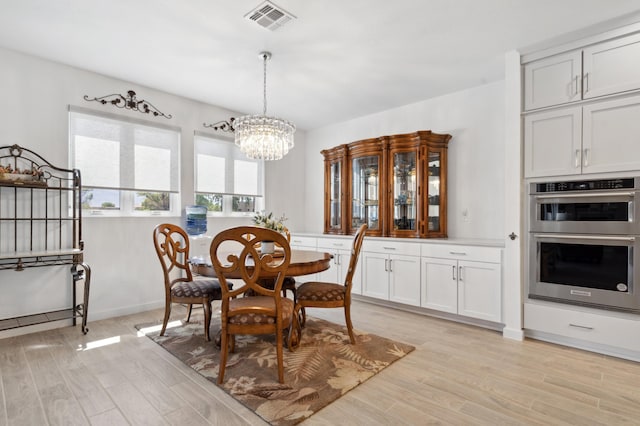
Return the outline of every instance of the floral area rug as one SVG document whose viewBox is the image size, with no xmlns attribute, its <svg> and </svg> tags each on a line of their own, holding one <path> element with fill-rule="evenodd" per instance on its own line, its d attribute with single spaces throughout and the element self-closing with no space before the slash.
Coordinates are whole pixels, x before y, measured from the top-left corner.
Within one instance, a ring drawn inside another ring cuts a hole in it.
<svg viewBox="0 0 640 426">
<path fill-rule="evenodd" d="M 414 347 L 371 334 L 355 331 L 357 343 L 351 346 L 346 327 L 323 320 L 308 317 L 303 332 L 299 348 L 293 353 L 284 348 L 285 384 L 280 384 L 277 379 L 277 361 L 273 335 L 251 336 L 236 336 L 235 353 L 229 353 L 224 382 L 220 387 L 272 425 L 293 425 L 302 421 L 412 351 Z M 159 336 L 159 328 L 149 324 L 135 326 L 150 338 L 180 360 L 216 385 L 219 365 L 219 349 L 214 346 L 213 339 L 219 331 L 219 321 L 215 318 L 215 309 L 211 329 L 212 342 L 206 342 L 201 318 L 192 316 L 191 322 L 167 330 L 164 337 Z"/>
</svg>

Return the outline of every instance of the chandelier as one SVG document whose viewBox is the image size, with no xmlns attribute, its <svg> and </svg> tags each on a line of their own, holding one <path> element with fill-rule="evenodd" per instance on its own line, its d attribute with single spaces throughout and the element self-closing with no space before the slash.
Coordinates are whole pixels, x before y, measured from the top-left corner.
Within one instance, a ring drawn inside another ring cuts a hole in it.
<svg viewBox="0 0 640 426">
<path fill-rule="evenodd" d="M 261 52 L 260 56 L 263 60 L 263 115 L 252 115 L 240 117 L 233 122 L 233 126 L 235 135 L 235 143 L 246 156 L 252 159 L 269 160 L 278 160 L 283 158 L 294 145 L 294 135 L 296 128 L 294 124 L 286 120 L 274 117 L 270 117 L 266 115 L 267 107 L 266 86 L 267 66 L 267 62 L 271 57 L 271 52 Z"/>
</svg>

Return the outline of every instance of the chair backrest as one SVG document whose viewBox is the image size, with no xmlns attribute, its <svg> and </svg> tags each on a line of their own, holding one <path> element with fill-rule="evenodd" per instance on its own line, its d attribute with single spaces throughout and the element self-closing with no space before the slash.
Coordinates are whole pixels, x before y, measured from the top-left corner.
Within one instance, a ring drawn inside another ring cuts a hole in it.
<svg viewBox="0 0 640 426">
<path fill-rule="evenodd" d="M 156 226 L 153 232 L 153 237 L 155 249 L 163 269 L 164 278 L 166 291 L 170 292 L 171 286 L 176 282 L 193 280 L 189 262 L 189 239 L 187 233 L 179 226 L 167 223 L 163 223 Z"/>
<path fill-rule="evenodd" d="M 213 267 L 221 284 L 223 304 L 230 299 L 252 290 L 257 295 L 262 295 L 280 298 L 281 289 L 291 258 L 291 249 L 285 236 L 278 232 L 265 228 L 249 226 L 242 226 L 225 230 L 217 234 L 212 241 L 210 249 L 210 255 Z M 260 243 L 264 241 L 271 241 L 282 248 L 274 254 L 261 254 L 260 249 Z M 274 280 L 274 286 L 269 288 L 262 286 L 260 279 L 269 278 Z M 241 285 L 234 285 L 232 289 L 228 282 L 230 278 L 241 279 Z"/>
<path fill-rule="evenodd" d="M 345 286 L 349 289 L 351 288 L 353 277 L 355 273 L 356 268 L 358 261 L 359 255 L 366 232 L 368 228 L 367 224 L 363 224 L 358 230 L 355 235 L 352 246 L 349 267 L 345 279 Z"/>
</svg>

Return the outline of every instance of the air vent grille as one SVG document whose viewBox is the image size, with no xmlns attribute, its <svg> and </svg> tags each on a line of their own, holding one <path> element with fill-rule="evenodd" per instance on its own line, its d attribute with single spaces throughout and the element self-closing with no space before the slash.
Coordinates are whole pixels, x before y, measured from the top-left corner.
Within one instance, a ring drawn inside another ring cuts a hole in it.
<svg viewBox="0 0 640 426">
<path fill-rule="evenodd" d="M 266 1 L 261 4 L 245 15 L 245 18 L 255 22 L 262 27 L 274 31 L 281 27 L 296 17 L 273 3 L 269 1 Z"/>
</svg>

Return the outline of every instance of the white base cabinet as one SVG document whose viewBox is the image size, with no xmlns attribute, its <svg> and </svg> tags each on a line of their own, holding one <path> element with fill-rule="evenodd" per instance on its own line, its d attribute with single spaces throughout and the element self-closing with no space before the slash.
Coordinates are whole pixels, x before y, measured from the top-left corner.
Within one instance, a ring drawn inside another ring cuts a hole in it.
<svg viewBox="0 0 640 426">
<path fill-rule="evenodd" d="M 369 240 L 365 239 L 360 256 L 362 264 L 362 294 L 366 296 L 416 306 L 420 306 L 420 248 L 418 244 L 389 241 Z"/>
<path fill-rule="evenodd" d="M 290 243 L 290 247 L 296 250 L 300 250 L 317 251 L 317 240 L 315 237 L 305 236 L 300 236 L 292 235 Z M 295 277 L 297 283 L 302 283 L 310 281 L 318 281 L 318 274 L 311 274 L 307 275 Z"/>
<path fill-rule="evenodd" d="M 614 351 L 618 349 L 635 352 L 640 357 L 640 317 L 636 315 L 603 311 L 599 312 L 590 309 L 553 303 L 531 302 L 524 302 L 524 329 L 533 332 L 540 332 L 563 338 L 574 339 L 581 342 L 586 342 L 596 345 L 603 345 L 609 347 Z M 585 347 L 584 345 L 574 345 Z"/>
<path fill-rule="evenodd" d="M 318 251 L 330 252 L 333 256 L 332 264 L 329 270 L 318 273 L 318 281 L 338 283 L 344 283 L 348 270 L 351 257 L 351 249 L 353 241 L 347 238 L 318 238 Z M 361 294 L 362 292 L 360 268 L 357 267 L 352 282 L 352 294 Z M 361 257 L 359 260 L 362 261 Z"/>
<path fill-rule="evenodd" d="M 493 322 L 502 322 L 501 249 L 484 247 L 473 247 L 442 245 L 422 245 L 422 294 L 421 305 L 427 308 Z"/>
</svg>

